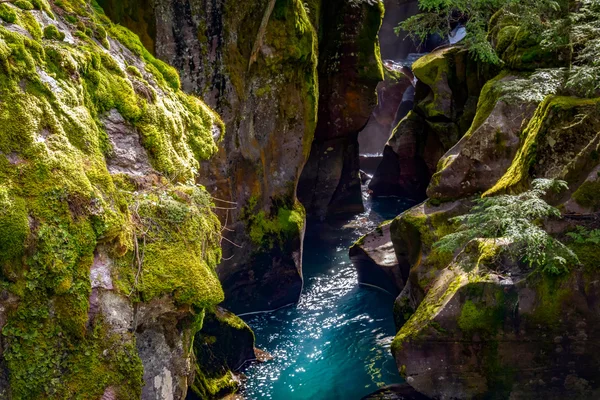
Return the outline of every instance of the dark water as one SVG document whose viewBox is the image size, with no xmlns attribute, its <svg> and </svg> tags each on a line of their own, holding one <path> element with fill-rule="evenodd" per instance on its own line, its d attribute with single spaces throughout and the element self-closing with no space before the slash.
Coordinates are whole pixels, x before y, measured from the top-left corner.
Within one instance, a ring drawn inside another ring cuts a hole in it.
<svg viewBox="0 0 600 400">
<path fill-rule="evenodd" d="M 358 285 L 356 272 L 349 259 L 348 248 L 360 235 L 374 228 L 378 223 L 394 217 L 411 205 L 404 199 L 383 199 L 375 203 L 367 200 L 367 211 L 351 220 L 333 224 L 308 223 L 304 251 L 303 271 L 305 280 L 303 293 L 298 304 L 271 313 L 248 316 L 244 318 L 255 331 L 258 347 L 270 352 L 276 358 L 266 363 L 253 365 L 244 371 L 248 379 L 242 395 L 248 399 L 268 399 L 283 400 L 306 399 L 357 399 L 376 390 L 380 386 L 402 382 L 389 349 L 395 331 L 392 318 L 393 297 L 380 290 Z"/>
</svg>

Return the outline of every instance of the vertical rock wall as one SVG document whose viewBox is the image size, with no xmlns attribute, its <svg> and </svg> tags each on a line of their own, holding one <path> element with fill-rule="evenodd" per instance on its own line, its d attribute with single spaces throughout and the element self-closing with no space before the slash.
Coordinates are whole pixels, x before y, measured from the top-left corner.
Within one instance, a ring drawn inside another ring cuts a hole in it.
<svg viewBox="0 0 600 400">
<path fill-rule="evenodd" d="M 198 0 L 177 2 L 157 0 L 154 4 L 156 30 L 153 49 L 158 57 L 169 62 L 181 72 L 183 89 L 200 94 L 219 112 L 229 130 L 217 157 L 201 166 L 202 182 L 215 197 L 222 199 L 221 219 L 225 224 L 223 247 L 224 259 L 218 270 L 226 295 L 225 303 L 235 312 L 269 310 L 297 301 L 302 285 L 301 266 L 304 225 L 304 209 L 296 199 L 296 186 L 303 166 L 308 156 L 316 121 L 317 87 L 317 63 L 316 32 L 309 18 L 310 11 L 300 0 L 252 1 L 242 4 L 227 0 L 207 1 Z M 119 8 L 114 1 L 103 1 L 108 12 Z"/>
<path fill-rule="evenodd" d="M 310 216 L 321 218 L 337 214 L 362 212 L 363 208 L 359 175 L 359 161 L 358 134 L 365 126 L 373 109 L 377 103 L 376 86 L 383 78 L 378 39 L 378 34 L 383 14 L 383 4 L 376 1 L 331 1 L 322 5 L 321 10 L 323 23 L 319 30 L 319 67 L 320 91 L 318 121 L 310 157 L 303 172 L 298 189 L 300 201 L 305 205 Z"/>
</svg>

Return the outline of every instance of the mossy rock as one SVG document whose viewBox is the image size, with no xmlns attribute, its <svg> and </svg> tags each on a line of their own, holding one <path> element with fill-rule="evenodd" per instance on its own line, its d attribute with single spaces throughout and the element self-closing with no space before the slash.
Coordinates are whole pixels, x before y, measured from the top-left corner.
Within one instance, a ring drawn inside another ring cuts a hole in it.
<svg viewBox="0 0 600 400">
<path fill-rule="evenodd" d="M 214 269 L 220 258 L 220 224 L 212 209 L 212 200 L 204 188 L 193 183 L 200 163 L 218 151 L 212 132 L 225 129 L 218 116 L 198 99 L 178 90 L 174 70 L 145 53 L 135 55 L 141 46 L 134 34 L 112 25 L 98 9 L 85 2 L 54 2 L 86 25 L 107 27 L 116 50 L 111 53 L 87 37 L 70 44 L 63 40 L 71 28 L 59 12 L 57 23 L 41 29 L 40 13 L 5 4 L 0 5 L 0 16 L 15 15 L 11 22 L 26 30 L 10 30 L 0 25 L 0 155 L 0 256 L 2 289 L 18 300 L 16 309 L 7 314 L 3 332 L 3 365 L 8 371 L 11 397 L 21 399 L 58 398 L 99 399 L 110 385 L 123 398 L 141 398 L 143 369 L 131 332 L 115 332 L 101 314 L 89 314 L 92 290 L 89 274 L 98 248 L 103 247 L 116 264 L 112 278 L 117 294 L 133 302 L 168 295 L 182 308 L 214 306 L 224 298 Z M 120 150 L 103 123 L 108 112 L 118 113 L 139 137 L 140 149 L 149 155 L 147 176 L 114 176 L 109 170 L 110 159 Z M 127 75 L 121 62 L 123 55 L 140 70 L 140 75 Z M 169 218 L 163 229 L 148 230 L 148 218 Z M 46 0 L 33 1 L 34 7 L 51 13 Z M 138 258 L 146 248 L 148 258 Z"/>
</svg>

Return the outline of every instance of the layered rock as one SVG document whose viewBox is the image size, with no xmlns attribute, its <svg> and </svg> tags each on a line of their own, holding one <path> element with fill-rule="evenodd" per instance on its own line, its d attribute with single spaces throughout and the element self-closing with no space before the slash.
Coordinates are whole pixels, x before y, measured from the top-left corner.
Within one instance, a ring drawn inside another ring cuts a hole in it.
<svg viewBox="0 0 600 400">
<path fill-rule="evenodd" d="M 363 212 L 361 191 L 358 138 L 358 134 L 366 124 L 377 101 L 375 87 L 384 78 L 377 36 L 383 14 L 383 4 L 377 1 L 362 1 L 334 1 L 322 3 L 320 13 L 322 23 L 319 28 L 319 102 L 318 121 L 309 159 L 304 169 L 298 188 L 299 198 L 306 207 L 309 215 L 320 219 L 338 214 Z"/>
<path fill-rule="evenodd" d="M 85 2 L 23 1 L 0 5 L 0 99 L 3 106 L 0 117 L 0 278 L 2 285 L 0 320 L 2 327 L 0 392 L 5 398 L 26 399 L 52 398 L 113 399 L 118 398 L 183 399 L 193 376 L 191 346 L 193 336 L 202 324 L 203 309 L 220 304 L 224 297 L 215 270 L 221 258 L 220 240 L 221 224 L 212 209 L 216 206 L 204 187 L 194 184 L 201 162 L 215 154 L 225 131 L 221 119 L 200 100 L 179 90 L 179 76 L 173 68 L 151 56 L 132 32 L 111 22 L 101 11 Z"/>
<path fill-rule="evenodd" d="M 431 177 L 436 171 L 438 162 L 443 155 L 456 144 L 469 128 L 474 117 L 477 103 L 487 72 L 471 59 L 467 51 L 458 47 L 445 47 L 419 59 L 413 64 L 413 71 L 418 80 L 415 98 L 415 107 L 396 127 L 384 149 L 384 159 L 369 186 L 375 196 L 398 195 L 420 200 L 425 199 L 425 191 Z"/>
</svg>

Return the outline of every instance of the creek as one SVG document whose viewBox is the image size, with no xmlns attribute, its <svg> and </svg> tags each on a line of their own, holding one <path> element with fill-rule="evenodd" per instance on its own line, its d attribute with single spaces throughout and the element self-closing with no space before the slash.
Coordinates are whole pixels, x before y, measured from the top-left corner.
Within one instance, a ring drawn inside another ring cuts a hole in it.
<svg viewBox="0 0 600 400">
<path fill-rule="evenodd" d="M 402 382 L 390 351 L 390 345 L 395 333 L 392 315 L 393 297 L 384 291 L 358 284 L 356 271 L 349 259 L 348 249 L 360 236 L 373 229 L 384 220 L 391 219 L 412 205 L 408 200 L 395 198 L 372 200 L 365 195 L 365 212 L 349 220 L 324 223 L 309 220 L 305 237 L 303 263 L 304 287 L 298 304 L 272 312 L 243 317 L 255 332 L 257 346 L 271 354 L 275 358 L 263 364 L 253 364 L 244 371 L 247 379 L 241 394 L 247 399 L 299 400 L 304 399 L 359 399 L 385 385 Z"/>
</svg>

